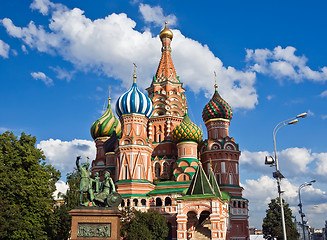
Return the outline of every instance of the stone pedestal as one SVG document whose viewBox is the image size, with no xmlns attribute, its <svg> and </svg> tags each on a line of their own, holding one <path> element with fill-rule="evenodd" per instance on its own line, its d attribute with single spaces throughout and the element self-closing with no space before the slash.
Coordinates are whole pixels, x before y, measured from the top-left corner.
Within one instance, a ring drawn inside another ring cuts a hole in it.
<svg viewBox="0 0 327 240">
<path fill-rule="evenodd" d="M 120 240 L 120 218 L 121 214 L 118 209 L 99 208 L 93 207 L 84 207 L 71 210 L 69 213 L 72 217 L 71 240 Z"/>
</svg>

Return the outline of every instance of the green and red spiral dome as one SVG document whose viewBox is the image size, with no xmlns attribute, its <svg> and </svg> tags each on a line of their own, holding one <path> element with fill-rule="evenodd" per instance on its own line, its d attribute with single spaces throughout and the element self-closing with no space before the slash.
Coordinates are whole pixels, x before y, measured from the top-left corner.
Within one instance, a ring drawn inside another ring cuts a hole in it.
<svg viewBox="0 0 327 240">
<path fill-rule="evenodd" d="M 172 134 L 172 138 L 173 142 L 178 143 L 184 141 L 191 141 L 199 143 L 202 141 L 203 134 L 201 129 L 191 121 L 187 113 L 184 117 L 183 121 L 177 126 L 173 129 Z"/>
<path fill-rule="evenodd" d="M 229 120 L 233 119 L 232 118 L 232 111 L 230 106 L 219 94 L 216 87 L 215 88 L 215 92 L 212 98 L 206 105 L 203 110 L 202 117 L 205 123 L 206 122 L 212 119 L 221 118 Z"/>
</svg>

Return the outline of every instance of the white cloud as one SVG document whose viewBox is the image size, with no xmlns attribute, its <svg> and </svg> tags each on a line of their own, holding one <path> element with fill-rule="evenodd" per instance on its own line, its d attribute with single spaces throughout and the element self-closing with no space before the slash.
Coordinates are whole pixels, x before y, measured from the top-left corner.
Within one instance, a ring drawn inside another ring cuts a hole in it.
<svg viewBox="0 0 327 240">
<path fill-rule="evenodd" d="M 290 173 L 294 174 L 303 173 L 308 171 L 308 164 L 312 162 L 314 160 L 314 156 L 312 154 L 310 149 L 303 148 L 299 148 L 295 147 L 297 148 L 289 148 L 282 151 L 278 154 L 278 158 L 280 163 L 284 162 L 283 166 L 283 170 L 284 169 Z"/>
<path fill-rule="evenodd" d="M 67 184 L 63 181 L 59 180 L 55 185 L 56 185 L 56 190 L 53 194 L 54 198 L 56 199 L 60 199 L 60 195 L 59 197 L 58 194 L 66 194 L 68 188 L 69 188 L 68 184 Z"/>
<path fill-rule="evenodd" d="M 175 26 L 177 22 L 177 19 L 175 15 L 171 14 L 167 16 L 164 16 L 163 11 L 163 9 L 159 6 L 151 7 L 150 5 L 141 3 L 139 6 L 139 11 L 140 11 L 145 22 L 149 23 L 153 23 L 157 26 L 163 26 L 163 25 L 166 20 L 169 24 L 169 26 Z"/>
<path fill-rule="evenodd" d="M 317 153 L 313 155 L 317 158 L 317 163 L 316 161 L 317 166 L 316 170 L 317 174 L 325 176 L 327 175 L 327 153 Z"/>
<path fill-rule="evenodd" d="M 31 75 L 35 80 L 41 80 L 45 85 L 49 87 L 49 86 L 53 86 L 54 84 L 52 79 L 47 76 L 42 72 L 32 72 Z"/>
<path fill-rule="evenodd" d="M 244 197 L 249 199 L 250 219 L 250 225 L 253 225 L 261 229 L 262 220 L 265 216 L 265 210 L 267 209 L 271 199 L 276 198 L 278 195 L 276 180 L 267 176 L 262 176 L 257 179 L 249 179 L 244 182 L 246 183 L 241 185 L 244 187 Z M 319 215 L 321 213 L 326 209 L 325 203 L 327 199 L 327 193 L 318 188 L 314 188 L 313 186 L 307 186 L 301 190 L 301 197 L 303 204 L 307 204 L 304 210 L 308 209 L 315 205 L 320 206 L 313 210 L 307 212 L 311 214 L 309 220 L 317 226 L 321 225 Z M 281 187 L 284 192 L 283 197 L 289 204 L 293 212 L 293 216 L 297 216 L 297 219 L 299 219 L 298 212 L 298 188 L 300 184 L 295 184 L 291 183 L 288 179 L 283 179 L 282 182 Z"/>
<path fill-rule="evenodd" d="M 152 37 L 152 33 L 148 30 L 141 32 L 134 30 L 136 23 L 125 14 L 113 14 L 101 19 L 92 20 L 86 17 L 83 11 L 77 8 L 69 9 L 64 6 L 50 3 L 46 1 L 40 1 L 49 7 L 48 12 L 51 16 L 48 33 L 43 26 L 36 26 L 32 20 L 27 27 L 16 27 L 9 18 L 1 20 L 7 31 L 13 37 L 20 38 L 26 45 L 41 52 L 61 55 L 64 59 L 73 63 L 77 69 L 84 71 L 93 71 L 104 74 L 115 79 L 122 81 L 122 86 L 127 88 L 131 85 L 133 64 L 134 61 L 138 66 L 138 83 L 141 88 L 145 88 L 149 86 L 159 62 L 161 44 L 158 37 Z M 255 73 L 251 71 L 239 71 L 232 67 L 224 67 L 220 59 L 216 57 L 207 46 L 186 37 L 178 30 L 173 30 L 174 38 L 172 45 L 173 50 L 172 54 L 174 63 L 183 83 L 193 91 L 197 93 L 202 90 L 209 99 L 213 93 L 213 71 L 217 71 L 217 77 L 220 93 L 230 104 L 234 108 L 254 108 L 258 101 L 258 97 L 254 86 L 256 77 Z M 38 4 L 36 8 L 45 13 L 47 9 Z"/>
<path fill-rule="evenodd" d="M 75 73 L 75 71 L 67 71 L 67 70 L 62 68 L 58 66 L 56 67 L 49 67 L 57 74 L 56 76 L 58 79 L 65 80 L 68 82 L 70 82 L 73 77 Z"/>
<path fill-rule="evenodd" d="M 327 115 L 323 115 L 320 117 L 324 120 L 326 120 L 327 119 Z"/>
<path fill-rule="evenodd" d="M 266 97 L 268 101 L 273 100 L 271 99 L 275 98 L 275 95 L 269 95 Z"/>
<path fill-rule="evenodd" d="M 45 155 L 48 162 L 58 169 L 63 173 L 67 173 L 72 171 L 75 166 L 75 161 L 77 156 L 82 156 L 82 162 L 85 161 L 88 156 L 91 162 L 94 158 L 95 160 L 95 156 L 96 150 L 94 141 L 75 139 L 71 141 L 62 141 L 59 139 L 54 140 L 53 138 L 48 140 L 44 140 L 37 144 L 37 148 L 42 149 Z"/>
<path fill-rule="evenodd" d="M 283 48 L 279 46 L 273 49 L 275 50 L 261 49 L 254 49 L 256 50 L 248 49 L 246 51 L 246 61 L 251 64 L 250 68 L 258 73 L 270 75 L 278 79 L 285 79 L 293 80 L 298 83 L 304 80 L 309 80 L 319 82 L 323 82 L 327 81 L 327 67 L 325 66 L 320 69 L 321 70 L 315 71 L 313 70 L 306 65 L 308 60 L 305 56 L 299 56 L 295 55 L 296 48 L 290 46 Z"/>
<path fill-rule="evenodd" d="M 327 90 L 323 91 L 320 95 L 320 97 L 324 98 L 327 97 Z"/>
<path fill-rule="evenodd" d="M 8 44 L 1 40 L 0 41 L 0 56 L 2 56 L 4 58 L 8 58 L 10 47 Z"/>
<path fill-rule="evenodd" d="M 24 53 L 28 53 L 28 50 L 27 50 L 25 45 L 22 45 L 21 48 Z"/>
</svg>

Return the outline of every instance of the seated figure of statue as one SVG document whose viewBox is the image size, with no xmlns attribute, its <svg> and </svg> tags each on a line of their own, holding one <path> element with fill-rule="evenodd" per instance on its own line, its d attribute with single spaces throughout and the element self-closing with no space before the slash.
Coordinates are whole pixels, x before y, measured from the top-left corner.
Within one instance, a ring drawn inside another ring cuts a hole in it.
<svg viewBox="0 0 327 240">
<path fill-rule="evenodd" d="M 100 192 L 100 193 L 95 196 L 95 200 L 102 203 L 106 204 L 105 202 L 107 198 L 108 198 L 110 194 L 116 192 L 115 186 L 111 177 L 110 176 L 110 172 L 106 171 L 108 172 L 105 172 L 105 178 L 101 185 Z"/>
</svg>

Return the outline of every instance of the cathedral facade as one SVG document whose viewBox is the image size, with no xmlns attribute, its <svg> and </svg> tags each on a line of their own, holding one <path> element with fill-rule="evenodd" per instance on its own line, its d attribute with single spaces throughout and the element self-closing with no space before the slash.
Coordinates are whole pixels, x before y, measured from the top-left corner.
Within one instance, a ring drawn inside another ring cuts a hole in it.
<svg viewBox="0 0 327 240">
<path fill-rule="evenodd" d="M 148 94 L 141 92 L 137 86 L 137 78 L 134 72 L 132 87 L 118 98 L 116 105 L 116 111 L 118 118 L 113 114 L 110 97 L 105 113 L 91 126 L 91 133 L 97 148 L 96 158 L 92 163 L 92 174 L 109 171 L 115 182 L 117 191 L 124 197 L 120 207 L 133 207 L 141 211 L 152 209 L 157 210 L 166 217 L 170 231 L 168 239 L 249 239 L 248 218 L 248 200 L 242 197 L 243 190 L 239 182 L 239 146 L 229 134 L 229 127 L 232 116 L 232 111 L 229 105 L 219 94 L 215 84 L 213 97 L 204 107 L 202 115 L 207 131 L 208 139 L 203 139 L 203 134 L 200 128 L 193 123 L 188 116 L 185 90 L 182 83 L 176 73 L 171 56 L 171 42 L 174 34 L 166 27 L 159 33 L 162 44 L 162 54 L 157 71 L 150 86 L 146 89 Z"/>
</svg>

